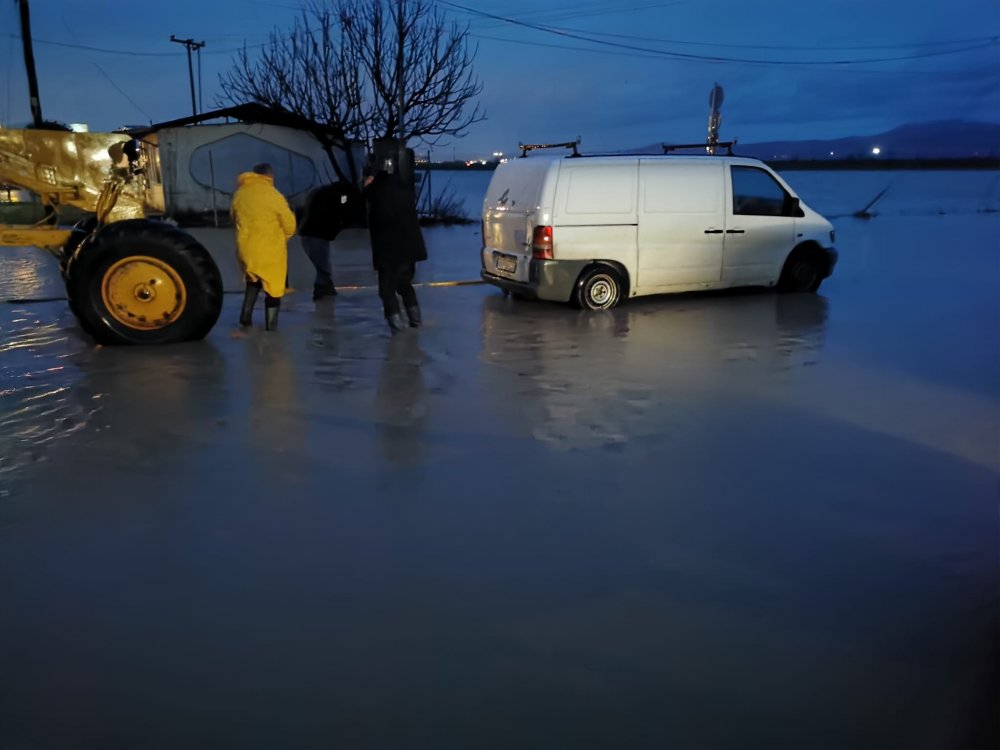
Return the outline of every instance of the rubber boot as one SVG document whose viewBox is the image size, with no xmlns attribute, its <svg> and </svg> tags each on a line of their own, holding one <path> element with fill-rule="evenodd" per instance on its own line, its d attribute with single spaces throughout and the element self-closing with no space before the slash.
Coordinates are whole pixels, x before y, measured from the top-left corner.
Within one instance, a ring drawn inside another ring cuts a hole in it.
<svg viewBox="0 0 1000 750">
<path fill-rule="evenodd" d="M 395 335 L 404 329 L 404 323 L 401 314 L 397 313 L 387 317 L 387 321 L 392 335 Z"/>
<path fill-rule="evenodd" d="M 418 305 L 415 305 L 406 307 L 406 313 L 409 320 L 410 327 L 417 328 L 421 326 L 422 322 L 421 311 Z"/>
<path fill-rule="evenodd" d="M 265 331 L 275 331 L 277 327 L 280 308 L 280 301 L 276 301 L 274 305 L 269 305 L 265 307 Z"/>
<path fill-rule="evenodd" d="M 252 313 L 258 296 L 260 291 L 259 287 L 247 284 L 245 290 L 241 312 L 239 318 L 239 325 L 242 327 L 248 327 L 252 326 Z"/>
<path fill-rule="evenodd" d="M 315 285 L 313 292 L 313 300 L 315 301 L 327 297 L 332 297 L 337 296 L 338 292 L 332 283 L 327 285 Z"/>
</svg>

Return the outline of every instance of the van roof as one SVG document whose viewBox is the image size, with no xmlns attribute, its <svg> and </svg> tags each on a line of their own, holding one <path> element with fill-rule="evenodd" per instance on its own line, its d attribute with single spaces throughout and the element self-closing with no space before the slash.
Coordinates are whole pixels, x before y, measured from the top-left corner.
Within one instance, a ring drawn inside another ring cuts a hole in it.
<svg viewBox="0 0 1000 750">
<path fill-rule="evenodd" d="M 594 162 L 646 161 L 685 162 L 703 162 L 709 160 L 723 160 L 734 164 L 759 165 L 763 163 L 760 159 L 752 157 L 732 155 L 684 154 L 583 154 L 575 155 L 553 154 L 536 155 L 511 159 L 506 163 L 514 163 L 526 161 L 533 162 L 555 162 L 559 161 L 578 162 L 583 161 Z"/>
</svg>

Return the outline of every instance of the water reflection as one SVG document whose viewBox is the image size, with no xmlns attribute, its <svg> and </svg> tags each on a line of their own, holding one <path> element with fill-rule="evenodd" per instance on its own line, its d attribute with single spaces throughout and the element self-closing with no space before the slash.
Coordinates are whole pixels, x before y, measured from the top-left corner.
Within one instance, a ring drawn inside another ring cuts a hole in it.
<svg viewBox="0 0 1000 750">
<path fill-rule="evenodd" d="M 254 329 L 244 347 L 244 370 L 249 388 L 249 407 L 250 433 L 259 450 L 254 453 L 260 456 L 303 456 L 305 452 L 304 425 L 298 377 L 287 337 Z"/>
<path fill-rule="evenodd" d="M 85 428 L 98 408 L 98 396 L 87 395 L 81 385 L 80 357 L 90 348 L 87 342 L 66 330 L 60 321 L 51 319 L 49 306 L 25 308 L 2 305 L 0 309 L 0 436 L 0 494 L 5 494 L 9 485 L 24 467 L 47 459 L 50 449 L 61 439 Z"/>
<path fill-rule="evenodd" d="M 366 300 L 348 299 L 341 295 L 335 302 L 329 298 L 316 303 L 315 312 L 309 330 L 308 349 L 313 380 L 326 392 L 333 393 L 362 390 L 371 387 L 381 356 L 385 334 L 384 325 L 380 318 L 378 327 L 373 326 Z"/>
<path fill-rule="evenodd" d="M 490 397 L 504 414 L 516 414 L 519 422 L 530 425 L 534 438 L 562 450 L 601 446 L 610 451 L 650 430 L 661 430 L 663 422 L 645 418 L 655 407 L 668 407 L 677 418 L 682 418 L 692 400 L 708 388 L 725 389 L 728 380 L 742 389 L 756 382 L 788 378 L 819 361 L 825 339 L 828 303 L 821 295 L 780 295 L 769 292 L 688 295 L 637 300 L 607 312 L 569 311 L 563 306 L 521 302 L 494 294 L 484 298 L 482 308 L 483 359 L 495 367 L 488 373 Z"/>
<path fill-rule="evenodd" d="M 0 256 L 0 300 L 63 299 L 65 295 L 65 286 L 62 280 L 57 260 L 51 255 L 37 248 L 16 247 L 4 249 Z"/>
<path fill-rule="evenodd" d="M 419 465 L 423 461 L 425 450 L 424 442 L 428 409 L 427 391 L 423 370 L 428 357 L 421 347 L 417 333 L 408 331 L 387 340 L 386 354 L 378 380 L 375 400 L 376 434 L 380 456 L 398 465 L 407 466 Z"/>
<path fill-rule="evenodd" d="M 225 377 L 222 357 L 209 342 L 163 347 L 96 347 L 62 319 L 51 323 L 39 318 L 51 309 L 41 305 L 4 317 L 4 339 L 0 347 L 0 475 L 0 492 L 12 493 L 31 465 L 48 460 L 64 438 L 81 432 L 86 438 L 75 443 L 80 452 L 114 457 L 115 466 L 127 471 L 142 471 L 181 450 L 211 439 L 195 423 L 213 413 Z"/>
<path fill-rule="evenodd" d="M 112 466 L 125 472 L 140 472 L 176 462 L 180 464 L 184 456 L 197 456 L 216 439 L 209 426 L 220 427 L 227 415 L 227 368 L 225 359 L 212 343 L 207 340 L 160 347 L 107 347 L 96 350 L 84 369 L 83 389 L 100 395 L 101 407 L 94 420 L 92 436 L 85 447 L 89 450 L 99 450 L 103 457 L 113 457 Z"/>
</svg>

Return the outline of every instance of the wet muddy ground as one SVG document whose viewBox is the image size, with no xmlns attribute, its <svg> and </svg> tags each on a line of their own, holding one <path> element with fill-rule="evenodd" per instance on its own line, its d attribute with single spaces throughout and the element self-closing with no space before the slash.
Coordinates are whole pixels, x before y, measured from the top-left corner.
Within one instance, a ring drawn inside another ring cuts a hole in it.
<svg viewBox="0 0 1000 750">
<path fill-rule="evenodd" d="M 0 313 L 0 749 L 90 748 L 984 748 L 997 746 L 1000 429 L 1000 214 L 852 219 L 837 224 L 842 263 L 816 296 L 751 292 L 642 299 L 605 314 L 513 300 L 486 286 L 421 287 L 427 327 L 390 339 L 373 288 L 346 289 L 335 301 L 308 301 L 309 268 L 293 250 L 292 294 L 277 333 L 234 334 L 239 294 L 227 295 L 222 320 L 203 343 L 161 348 L 96 348 L 79 332 L 64 302 L 8 302 Z M 53 262 L 36 250 L 0 254 L 3 299 L 45 299 L 63 294 Z M 427 230 L 432 263 L 422 269 L 424 281 L 476 278 L 478 227 Z M 371 284 L 362 239 L 345 237 L 334 259 L 344 286 Z M 239 287 L 223 236 L 207 233 L 233 292 Z"/>
</svg>

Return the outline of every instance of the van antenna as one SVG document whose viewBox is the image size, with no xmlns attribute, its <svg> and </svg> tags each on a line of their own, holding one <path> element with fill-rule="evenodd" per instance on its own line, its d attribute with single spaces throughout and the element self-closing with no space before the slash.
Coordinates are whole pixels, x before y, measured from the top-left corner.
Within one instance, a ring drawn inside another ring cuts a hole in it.
<svg viewBox="0 0 1000 750">
<path fill-rule="evenodd" d="M 519 147 L 522 151 L 521 158 L 526 157 L 528 152 L 534 150 L 556 148 L 571 148 L 573 152 L 570 157 L 580 157 L 577 147 L 581 142 L 581 138 L 578 136 L 577 140 L 563 143 L 547 144 L 519 144 Z"/>
<path fill-rule="evenodd" d="M 706 150 L 709 155 L 715 155 L 715 151 L 718 144 L 718 135 L 721 122 L 721 108 L 724 98 L 724 94 L 722 86 L 716 83 L 710 93 L 709 100 L 710 111 L 708 123 L 708 128 Z"/>
</svg>

